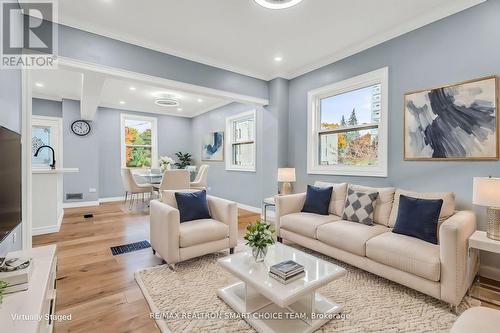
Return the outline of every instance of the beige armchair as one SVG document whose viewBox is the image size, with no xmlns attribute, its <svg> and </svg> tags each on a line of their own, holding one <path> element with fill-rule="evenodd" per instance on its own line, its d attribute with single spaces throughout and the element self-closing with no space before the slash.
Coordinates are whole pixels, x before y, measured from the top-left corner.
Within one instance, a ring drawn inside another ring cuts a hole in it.
<svg viewBox="0 0 500 333">
<path fill-rule="evenodd" d="M 204 189 L 207 187 L 208 177 L 208 173 L 209 165 L 201 165 L 197 174 L 196 179 L 192 182 L 190 184 L 190 188 L 195 189 Z"/>
<path fill-rule="evenodd" d="M 130 169 L 128 168 L 122 168 L 121 171 L 122 182 L 125 192 L 125 199 L 124 204 L 126 205 L 128 199 L 129 199 L 131 208 L 135 200 L 137 200 L 138 195 L 142 194 L 144 199 L 144 194 L 149 192 L 149 194 L 153 193 L 153 189 L 152 185 L 148 183 L 146 184 L 138 184 L 135 180 Z"/>
<path fill-rule="evenodd" d="M 176 263 L 207 254 L 226 249 L 230 249 L 230 253 L 234 253 L 234 248 L 237 244 L 238 230 L 237 204 L 230 201 L 210 196 L 207 197 L 211 219 L 203 219 L 180 223 L 180 214 L 178 210 L 174 191 L 164 191 L 160 200 L 152 200 L 150 208 L 150 236 L 153 253 L 158 253 L 173 270 Z"/>
</svg>

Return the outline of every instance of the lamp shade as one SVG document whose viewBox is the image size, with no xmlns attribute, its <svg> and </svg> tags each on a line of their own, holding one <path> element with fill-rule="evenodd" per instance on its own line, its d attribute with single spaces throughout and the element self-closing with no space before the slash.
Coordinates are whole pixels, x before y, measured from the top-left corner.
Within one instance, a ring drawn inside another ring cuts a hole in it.
<svg viewBox="0 0 500 333">
<path fill-rule="evenodd" d="M 500 207 L 500 178 L 475 177 L 473 180 L 473 204 L 482 206 L 493 207 Z"/>
<path fill-rule="evenodd" d="M 296 181 L 295 168 L 279 168 L 278 171 L 278 182 L 294 182 Z"/>
</svg>

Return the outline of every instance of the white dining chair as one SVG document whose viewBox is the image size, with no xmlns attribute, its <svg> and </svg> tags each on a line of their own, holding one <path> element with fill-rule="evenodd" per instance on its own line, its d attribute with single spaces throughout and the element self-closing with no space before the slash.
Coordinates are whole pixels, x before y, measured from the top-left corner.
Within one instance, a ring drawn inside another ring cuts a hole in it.
<svg viewBox="0 0 500 333">
<path fill-rule="evenodd" d="M 122 183 L 125 190 L 125 198 L 124 205 L 126 205 L 128 199 L 131 208 L 134 202 L 138 200 L 139 195 L 142 195 L 142 200 L 144 201 L 146 193 L 153 194 L 153 188 L 150 183 L 138 184 L 135 179 L 130 169 L 128 168 L 122 168 L 121 171 Z"/>
<path fill-rule="evenodd" d="M 162 180 L 159 187 L 159 193 L 160 197 L 164 190 L 185 190 L 190 188 L 190 171 L 183 169 L 176 169 L 174 170 L 168 170 L 164 171 L 163 175 Z"/>
<path fill-rule="evenodd" d="M 198 189 L 203 190 L 201 189 L 206 189 L 208 180 L 208 173 L 209 165 L 201 165 L 194 181 L 190 183 L 190 188 L 193 189 Z"/>
</svg>

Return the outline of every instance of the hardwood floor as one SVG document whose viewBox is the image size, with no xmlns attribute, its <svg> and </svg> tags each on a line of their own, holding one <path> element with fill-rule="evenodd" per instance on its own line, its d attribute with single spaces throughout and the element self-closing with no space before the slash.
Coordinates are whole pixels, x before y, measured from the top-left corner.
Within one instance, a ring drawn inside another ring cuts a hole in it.
<svg viewBox="0 0 500 333">
<path fill-rule="evenodd" d="M 134 272 L 142 268 L 161 264 L 161 259 L 153 255 L 151 249 L 146 249 L 116 256 L 111 255 L 110 247 L 149 239 L 149 216 L 142 212 L 131 212 L 122 210 L 121 203 L 107 203 L 94 207 L 66 209 L 60 232 L 33 237 L 34 246 L 57 244 L 58 268 L 56 314 L 72 314 L 72 321 L 56 322 L 55 332 L 111 332 L 115 333 L 126 332 L 159 332 L 153 320 L 149 318 L 150 309 L 134 279 Z M 239 214 L 241 227 L 258 219 L 258 214 L 241 210 Z M 84 219 L 83 214 L 94 214 L 94 218 Z"/>
<path fill-rule="evenodd" d="M 57 280 L 57 293 L 56 314 L 72 314 L 72 321 L 56 322 L 55 333 L 68 332 L 110 332 L 114 333 L 129 332 L 159 332 L 153 320 L 149 318 L 150 309 L 134 279 L 134 272 L 142 268 L 161 264 L 161 259 L 153 255 L 151 249 L 146 249 L 116 256 L 111 255 L 110 247 L 149 239 L 149 216 L 143 212 L 131 212 L 126 209 L 122 210 L 122 203 L 107 203 L 94 207 L 66 209 L 60 232 L 53 234 L 32 237 L 34 246 L 57 244 L 58 267 Z M 476 286 L 473 294 L 480 293 L 500 302 L 500 284 L 487 280 L 481 280 L 489 283 L 495 287 Z M 247 224 L 255 221 L 260 216 L 251 212 L 239 210 L 239 233 L 241 237 Z M 94 218 L 84 219 L 83 214 L 94 214 Z M 483 303 L 483 306 L 498 307 L 494 304 Z"/>
</svg>

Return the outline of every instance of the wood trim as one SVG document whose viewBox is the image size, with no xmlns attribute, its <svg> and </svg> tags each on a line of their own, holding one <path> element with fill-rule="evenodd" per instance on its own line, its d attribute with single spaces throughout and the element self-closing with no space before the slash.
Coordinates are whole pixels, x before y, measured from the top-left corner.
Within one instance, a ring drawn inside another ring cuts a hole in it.
<svg viewBox="0 0 500 333">
<path fill-rule="evenodd" d="M 406 161 L 487 161 L 498 160 L 500 156 L 500 143 L 499 139 L 500 135 L 499 126 L 500 126 L 499 113 L 499 80 L 498 76 L 492 75 L 474 79 L 438 86 L 430 87 L 432 88 L 418 90 L 405 93 L 403 100 L 403 160 Z M 497 123 L 496 126 L 496 157 L 464 157 L 442 158 L 432 158 L 407 157 L 407 148 L 406 144 L 407 140 L 406 130 L 407 126 L 407 114 L 406 105 L 407 97 L 414 94 L 431 91 L 433 90 L 447 88 L 472 83 L 488 80 L 493 79 L 495 80 L 495 111 Z"/>
</svg>

